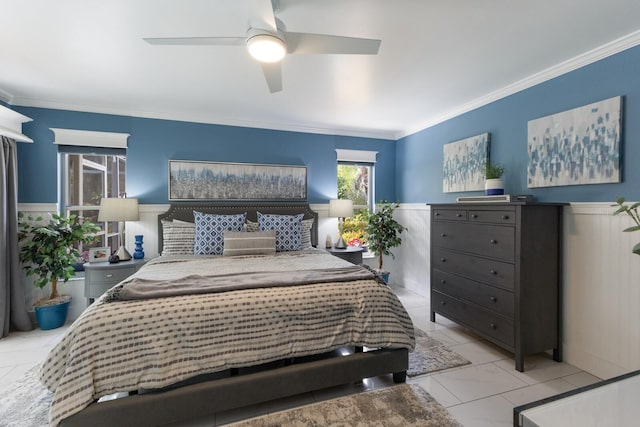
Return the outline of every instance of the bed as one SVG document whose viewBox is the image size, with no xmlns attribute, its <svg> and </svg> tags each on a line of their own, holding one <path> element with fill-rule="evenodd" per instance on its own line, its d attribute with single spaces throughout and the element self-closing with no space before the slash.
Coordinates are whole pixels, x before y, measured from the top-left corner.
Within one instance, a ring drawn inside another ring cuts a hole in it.
<svg viewBox="0 0 640 427">
<path fill-rule="evenodd" d="M 214 205 L 179 204 L 159 216 L 159 253 L 163 254 L 100 297 L 75 321 L 59 344 L 50 353 L 41 370 L 41 380 L 54 394 L 50 415 L 52 425 L 75 426 L 97 426 L 120 425 L 155 426 L 200 418 L 217 412 L 351 382 L 378 375 L 392 374 L 395 382 L 404 382 L 408 365 L 408 353 L 414 346 L 413 326 L 406 311 L 395 295 L 366 268 L 355 266 L 314 247 L 317 243 L 317 215 L 306 204 Z M 188 228 L 195 222 L 196 234 L 202 231 L 202 218 L 232 218 L 244 214 L 242 231 L 224 232 L 224 255 L 173 254 L 177 243 L 169 241 L 172 226 Z M 266 217 L 274 220 L 279 231 L 277 221 L 305 221 L 309 236 L 299 238 L 309 247 L 265 253 L 246 252 L 244 245 L 263 238 L 278 245 L 289 243 L 280 230 L 278 239 Z M 231 252 L 238 240 L 241 253 Z"/>
</svg>

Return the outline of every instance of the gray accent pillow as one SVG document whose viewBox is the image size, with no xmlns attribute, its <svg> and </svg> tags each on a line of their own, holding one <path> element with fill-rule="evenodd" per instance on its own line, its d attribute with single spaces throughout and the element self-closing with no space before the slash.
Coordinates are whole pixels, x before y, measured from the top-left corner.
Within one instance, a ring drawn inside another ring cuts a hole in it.
<svg viewBox="0 0 640 427">
<path fill-rule="evenodd" d="M 242 232 L 224 231 L 224 243 L 223 256 L 254 255 L 271 255 L 276 253 L 276 234 L 275 230 L 260 232 Z"/>
<path fill-rule="evenodd" d="M 165 256 L 170 255 L 176 255 L 193 254 L 195 237 L 195 224 L 193 223 L 178 221 L 168 221 L 162 220 L 163 236 L 163 250 L 161 255 Z"/>
</svg>

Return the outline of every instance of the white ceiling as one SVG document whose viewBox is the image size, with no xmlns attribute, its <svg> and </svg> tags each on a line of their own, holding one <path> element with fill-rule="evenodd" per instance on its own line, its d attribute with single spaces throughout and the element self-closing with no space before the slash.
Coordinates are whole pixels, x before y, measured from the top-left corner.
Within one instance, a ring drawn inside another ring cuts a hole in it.
<svg viewBox="0 0 640 427">
<path fill-rule="evenodd" d="M 241 46 L 151 46 L 142 37 L 216 36 L 242 36 L 268 0 L 0 0 L 0 98 L 10 104 L 276 129 L 396 139 L 493 100 L 609 54 L 640 43 L 640 0 L 280 0 L 279 17 L 291 31 L 382 39 L 378 56 L 339 55 L 291 55 L 283 60 L 283 92 L 270 94 L 259 66 Z"/>
</svg>

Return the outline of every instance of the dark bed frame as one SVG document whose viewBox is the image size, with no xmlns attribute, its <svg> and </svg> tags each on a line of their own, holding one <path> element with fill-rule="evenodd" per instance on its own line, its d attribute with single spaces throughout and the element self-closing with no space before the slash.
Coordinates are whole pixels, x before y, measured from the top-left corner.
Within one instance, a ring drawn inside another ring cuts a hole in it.
<svg viewBox="0 0 640 427">
<path fill-rule="evenodd" d="M 213 375 L 209 379 L 155 392 L 131 394 L 126 397 L 98 403 L 94 402 L 83 410 L 62 421 L 61 426 L 106 426 L 122 425 L 153 426 L 196 420 L 214 413 L 357 381 L 374 376 L 392 374 L 395 383 L 405 382 L 408 365 L 408 349 L 380 349 L 363 352 L 361 348 L 356 348 L 350 355 L 320 355 L 316 357 L 289 359 L 255 368 L 236 369 Z M 309 204 L 281 203 L 228 205 L 214 204 L 173 204 L 169 210 L 158 217 L 159 243 L 159 253 L 162 253 L 162 220 L 176 219 L 193 222 L 193 210 L 208 213 L 229 214 L 247 212 L 248 220 L 257 221 L 256 212 L 286 214 L 305 214 L 304 218 L 315 218 L 312 233 L 312 245 L 317 246 L 317 233 L 318 214 L 310 209 Z"/>
</svg>

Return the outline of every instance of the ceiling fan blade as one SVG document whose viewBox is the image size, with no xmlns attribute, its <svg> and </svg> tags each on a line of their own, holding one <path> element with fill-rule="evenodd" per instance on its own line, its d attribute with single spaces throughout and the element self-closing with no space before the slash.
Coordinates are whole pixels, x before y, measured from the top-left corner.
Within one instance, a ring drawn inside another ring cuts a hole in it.
<svg viewBox="0 0 640 427">
<path fill-rule="evenodd" d="M 246 37 L 172 37 L 168 38 L 143 38 L 143 40 L 152 45 L 246 45 Z"/>
<path fill-rule="evenodd" d="M 252 0 L 252 2 L 247 4 L 250 8 L 251 12 L 249 22 L 249 27 L 264 29 L 273 33 L 277 33 L 277 26 L 275 14 L 280 8 L 278 0 Z"/>
<path fill-rule="evenodd" d="M 373 39 L 357 38 L 308 33 L 286 32 L 284 34 L 289 53 L 304 54 L 358 54 L 373 55 L 377 54 L 382 40 Z"/>
<path fill-rule="evenodd" d="M 260 64 L 262 68 L 265 78 L 271 93 L 282 91 L 282 71 L 281 62 L 270 63 L 266 63 L 262 62 Z"/>
</svg>

